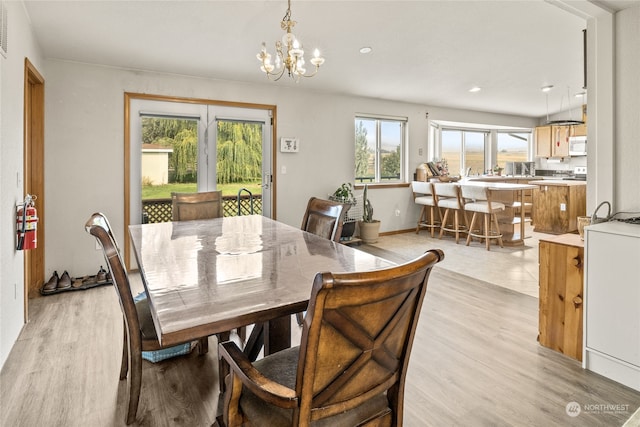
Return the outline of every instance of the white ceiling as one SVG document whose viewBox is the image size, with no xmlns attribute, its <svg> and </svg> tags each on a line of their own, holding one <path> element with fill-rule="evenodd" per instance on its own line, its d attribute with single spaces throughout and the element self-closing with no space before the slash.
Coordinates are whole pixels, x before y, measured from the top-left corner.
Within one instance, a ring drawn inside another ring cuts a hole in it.
<svg viewBox="0 0 640 427">
<path fill-rule="evenodd" d="M 410 102 L 420 104 L 539 117 L 567 108 L 569 92 L 573 108 L 583 101 L 572 96 L 583 87 L 582 30 L 587 27 L 584 20 L 550 3 L 540 0 L 502 1 L 364 1 L 294 0 L 291 5 L 292 19 L 298 22 L 295 32 L 309 53 L 318 46 L 327 60 L 316 77 L 296 83 L 299 88 Z M 287 5 L 285 0 L 253 1 L 45 1 L 25 0 L 25 7 L 44 57 L 140 70 L 146 70 L 219 79 L 296 86 L 287 76 L 278 82 L 268 82 L 255 56 L 264 40 L 270 52 L 283 33 L 279 26 Z M 546 85 L 555 85 L 547 103 L 540 89 Z M 371 46 L 374 51 L 366 56 L 358 53 L 362 46 Z M 615 1 L 610 6 L 620 8 L 635 2 Z M 483 90 L 475 94 L 467 91 L 473 86 L 480 86 Z"/>
</svg>

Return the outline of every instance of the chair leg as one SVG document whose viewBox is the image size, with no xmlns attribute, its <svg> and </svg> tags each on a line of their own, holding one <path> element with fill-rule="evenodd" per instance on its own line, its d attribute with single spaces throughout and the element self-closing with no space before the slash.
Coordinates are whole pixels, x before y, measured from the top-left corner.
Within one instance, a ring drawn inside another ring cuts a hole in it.
<svg viewBox="0 0 640 427">
<path fill-rule="evenodd" d="M 420 224 L 424 221 L 422 220 L 426 221 L 426 206 L 423 205 L 418 220 L 416 230 L 416 234 L 418 234 L 420 230 Z M 298 322 L 299 324 L 301 323 L 299 322 Z"/>
<path fill-rule="evenodd" d="M 203 337 L 198 340 L 198 355 L 200 356 L 204 355 L 208 353 L 208 337 Z"/>
<path fill-rule="evenodd" d="M 474 212 L 472 218 L 471 223 L 469 226 L 468 231 L 468 235 L 466 241 L 466 246 L 469 246 L 470 242 L 471 242 L 472 238 L 473 227 L 476 221 L 477 217 L 477 212 Z"/>
<path fill-rule="evenodd" d="M 448 208 L 447 207 L 443 216 L 440 229 L 439 239 L 441 239 L 445 230 L 446 226 L 446 221 L 447 221 L 450 209 Z"/>
<path fill-rule="evenodd" d="M 488 250 L 489 252 L 490 248 L 491 225 L 489 222 L 489 214 L 485 213 L 483 214 L 484 224 L 484 229 L 485 229 L 484 233 L 486 237 L 485 238 L 485 245 L 487 252 Z"/>
<path fill-rule="evenodd" d="M 142 357 L 141 350 L 137 349 L 136 354 L 131 354 L 131 358 L 130 362 L 131 366 L 129 382 L 129 399 L 126 423 L 128 425 L 134 422 L 136 418 L 140 396 L 142 375 Z"/>
<path fill-rule="evenodd" d="M 496 214 L 492 214 L 492 218 L 496 228 L 496 232 L 498 233 L 498 237 L 497 239 L 500 246 L 502 248 L 504 247 L 502 239 L 502 234 L 500 231 L 498 220 Z"/>
<path fill-rule="evenodd" d="M 127 331 L 126 324 L 123 317 L 123 347 L 122 354 L 121 369 L 119 379 L 122 380 L 126 379 L 128 372 L 128 361 L 129 353 L 128 344 Z"/>
</svg>

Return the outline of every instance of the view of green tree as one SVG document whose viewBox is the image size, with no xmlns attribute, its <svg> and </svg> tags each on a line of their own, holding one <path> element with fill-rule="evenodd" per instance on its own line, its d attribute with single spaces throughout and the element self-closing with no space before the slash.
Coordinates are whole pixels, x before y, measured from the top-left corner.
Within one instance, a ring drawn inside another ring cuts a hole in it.
<svg viewBox="0 0 640 427">
<path fill-rule="evenodd" d="M 262 172 L 262 125 L 251 123 L 229 122 L 218 121 L 217 167 L 217 183 L 222 184 L 241 182 L 261 181 Z"/>
<path fill-rule="evenodd" d="M 386 153 L 382 155 L 382 175 L 385 177 L 392 177 L 399 176 L 400 172 L 400 146 L 398 146 L 395 152 Z"/>
<path fill-rule="evenodd" d="M 357 121 L 355 136 L 355 177 L 363 177 L 369 175 L 369 163 L 370 155 L 367 144 L 367 131 L 361 120 Z"/>
</svg>

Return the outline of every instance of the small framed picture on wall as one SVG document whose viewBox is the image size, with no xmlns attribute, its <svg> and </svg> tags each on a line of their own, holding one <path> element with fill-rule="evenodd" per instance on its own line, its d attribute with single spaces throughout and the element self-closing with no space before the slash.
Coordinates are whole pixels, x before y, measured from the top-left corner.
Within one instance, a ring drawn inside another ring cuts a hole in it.
<svg viewBox="0 0 640 427">
<path fill-rule="evenodd" d="M 298 152 L 299 150 L 299 140 L 296 138 L 286 137 L 282 137 L 281 140 L 281 144 L 280 151 L 283 152 Z"/>
</svg>

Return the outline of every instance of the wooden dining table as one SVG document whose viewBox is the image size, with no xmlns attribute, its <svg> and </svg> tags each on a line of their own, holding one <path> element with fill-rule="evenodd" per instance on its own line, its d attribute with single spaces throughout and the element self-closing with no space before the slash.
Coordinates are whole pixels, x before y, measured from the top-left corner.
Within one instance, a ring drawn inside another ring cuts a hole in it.
<svg viewBox="0 0 640 427">
<path fill-rule="evenodd" d="M 291 314 L 306 310 L 315 273 L 327 271 L 335 272 L 366 271 L 389 267 L 394 263 L 342 244 L 325 239 L 263 216 L 253 215 L 202 220 L 133 225 L 128 228 L 140 273 L 147 295 L 157 335 L 162 345 L 167 346 L 211 335 L 222 333 L 247 325 L 264 325 L 263 340 L 265 355 L 287 348 L 291 345 Z M 256 354 L 255 348 L 244 351 Z"/>
</svg>

